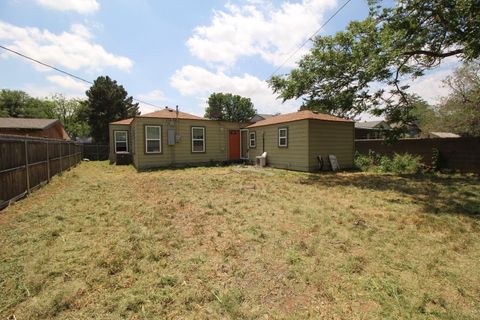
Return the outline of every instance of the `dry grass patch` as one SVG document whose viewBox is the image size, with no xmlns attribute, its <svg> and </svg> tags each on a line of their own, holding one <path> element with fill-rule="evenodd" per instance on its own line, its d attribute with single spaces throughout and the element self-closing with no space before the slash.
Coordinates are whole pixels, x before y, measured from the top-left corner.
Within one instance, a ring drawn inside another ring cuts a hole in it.
<svg viewBox="0 0 480 320">
<path fill-rule="evenodd" d="M 197 319 L 227 318 L 238 319 L 274 318 L 379 319 L 476 319 L 480 318 L 480 274 L 478 270 L 480 258 L 480 184 L 477 177 L 469 176 L 443 176 L 421 177 L 365 174 L 359 173 L 311 174 L 269 169 L 265 170 L 238 167 L 196 168 L 136 173 L 133 168 L 91 162 L 82 164 L 0 214 L 0 319 L 15 314 L 18 319 L 66 319 L 117 318 L 140 319 L 170 318 Z"/>
</svg>

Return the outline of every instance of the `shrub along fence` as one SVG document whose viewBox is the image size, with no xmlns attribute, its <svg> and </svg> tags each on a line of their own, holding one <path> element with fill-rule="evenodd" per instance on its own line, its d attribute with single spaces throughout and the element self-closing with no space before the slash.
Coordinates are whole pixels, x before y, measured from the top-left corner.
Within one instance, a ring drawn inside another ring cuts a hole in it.
<svg viewBox="0 0 480 320">
<path fill-rule="evenodd" d="M 29 193 L 41 185 L 50 181 L 51 177 L 66 170 L 80 162 L 82 158 L 82 145 L 71 141 L 20 136 L 0 135 L 0 210 L 13 201 L 17 200 Z"/>
<path fill-rule="evenodd" d="M 90 144 L 83 144 L 83 157 L 90 160 L 95 161 L 97 161 L 108 160 L 109 156 L 109 145 L 107 144 L 92 144 L 88 143 Z"/>
<path fill-rule="evenodd" d="M 396 153 L 401 154 L 408 153 L 421 156 L 424 164 L 431 166 L 435 148 L 439 153 L 439 169 L 449 169 L 454 171 L 480 173 L 480 138 L 444 138 L 422 139 L 402 139 L 395 142 L 390 145 L 381 140 L 355 140 L 356 151 L 361 154 L 368 154 L 369 150 L 382 155 L 392 155 Z"/>
</svg>

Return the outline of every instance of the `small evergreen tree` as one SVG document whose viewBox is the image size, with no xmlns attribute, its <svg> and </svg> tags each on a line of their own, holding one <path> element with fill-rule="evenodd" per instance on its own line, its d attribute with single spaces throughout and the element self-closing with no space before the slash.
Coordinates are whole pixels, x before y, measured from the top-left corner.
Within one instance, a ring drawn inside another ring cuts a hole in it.
<svg viewBox="0 0 480 320">
<path fill-rule="evenodd" d="M 104 143 L 108 142 L 108 123 L 127 118 L 133 117 L 140 114 L 138 106 L 138 103 L 133 103 L 133 98 L 128 96 L 127 92 L 122 85 L 118 85 L 116 81 L 107 76 L 99 76 L 94 83 L 86 93 L 88 99 L 86 103 L 88 118 L 88 123 L 91 129 L 91 135 L 95 141 Z"/>
</svg>

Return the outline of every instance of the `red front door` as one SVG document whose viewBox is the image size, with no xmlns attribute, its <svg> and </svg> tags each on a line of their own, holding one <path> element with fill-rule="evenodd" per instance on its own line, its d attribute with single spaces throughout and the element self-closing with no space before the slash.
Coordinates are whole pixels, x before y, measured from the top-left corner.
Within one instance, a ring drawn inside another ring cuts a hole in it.
<svg viewBox="0 0 480 320">
<path fill-rule="evenodd" d="M 230 130 L 229 133 L 229 160 L 239 160 L 240 158 L 240 131 L 238 130 Z"/>
</svg>

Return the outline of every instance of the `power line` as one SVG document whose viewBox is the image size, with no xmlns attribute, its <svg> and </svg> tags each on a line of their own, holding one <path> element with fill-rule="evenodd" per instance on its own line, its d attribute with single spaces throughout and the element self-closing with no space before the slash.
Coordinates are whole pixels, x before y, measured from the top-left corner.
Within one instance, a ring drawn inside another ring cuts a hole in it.
<svg viewBox="0 0 480 320">
<path fill-rule="evenodd" d="M 51 65 L 38 60 L 33 58 L 14 50 L 9 48 L 2 45 L 0 45 L 0 48 L 20 56 L 24 58 L 44 66 L 52 69 L 56 71 L 67 75 L 71 77 L 86 83 L 93 85 L 93 82 L 83 78 L 75 75 L 69 72 L 63 70 Z M 132 100 L 142 103 L 149 106 L 157 108 L 162 109 L 162 107 L 156 105 L 136 98 L 132 97 Z"/>
<path fill-rule="evenodd" d="M 270 78 L 275 75 L 275 73 L 279 71 L 294 55 L 306 45 L 309 41 L 313 40 L 313 37 L 331 21 L 347 4 L 351 2 L 351 0 L 347 0 L 340 8 L 336 10 L 332 16 L 331 16 L 309 37 L 291 54 L 283 61 L 281 65 L 277 67 L 273 73 L 271 74 Z"/>
</svg>

